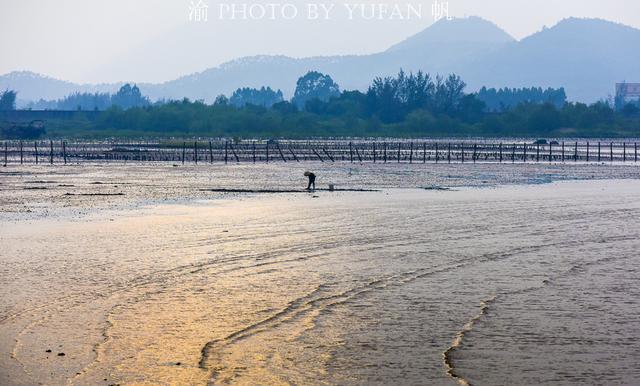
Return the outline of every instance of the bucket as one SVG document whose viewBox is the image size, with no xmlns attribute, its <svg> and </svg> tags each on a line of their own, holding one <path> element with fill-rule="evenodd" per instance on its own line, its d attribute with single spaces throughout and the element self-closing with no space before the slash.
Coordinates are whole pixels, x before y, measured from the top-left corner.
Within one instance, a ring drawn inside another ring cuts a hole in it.
<svg viewBox="0 0 640 386">
<path fill-rule="evenodd" d="M 334 188 L 334 184 L 329 184 L 329 191 L 334 191 L 335 187 Z"/>
</svg>

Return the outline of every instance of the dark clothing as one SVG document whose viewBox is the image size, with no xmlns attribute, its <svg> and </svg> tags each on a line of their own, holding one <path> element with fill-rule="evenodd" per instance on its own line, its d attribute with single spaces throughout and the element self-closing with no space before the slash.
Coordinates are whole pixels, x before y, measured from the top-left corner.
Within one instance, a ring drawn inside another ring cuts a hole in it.
<svg viewBox="0 0 640 386">
<path fill-rule="evenodd" d="M 315 174 L 311 173 L 308 176 L 309 181 L 308 184 L 307 190 L 310 190 L 311 188 L 312 185 L 314 190 L 315 190 L 315 181 L 316 177 Z"/>
</svg>

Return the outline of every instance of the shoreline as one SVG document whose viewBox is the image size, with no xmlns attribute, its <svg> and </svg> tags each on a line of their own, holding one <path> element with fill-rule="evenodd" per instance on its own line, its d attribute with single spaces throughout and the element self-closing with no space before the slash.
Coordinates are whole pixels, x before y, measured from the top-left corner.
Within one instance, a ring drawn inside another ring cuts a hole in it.
<svg viewBox="0 0 640 386">
<path fill-rule="evenodd" d="M 205 382 L 210 372 L 223 381 L 243 377 L 249 382 L 264 377 L 302 383 L 311 376 L 333 383 L 345 383 L 360 371 L 370 379 L 366 369 L 381 360 L 391 377 L 399 376 L 392 365 L 402 358 L 409 360 L 402 368 L 405 377 L 443 382 L 448 378 L 441 356 L 463 326 L 478 313 L 477 304 L 493 293 L 505 295 L 464 339 L 470 343 L 454 350 L 456 373 L 473 383 L 486 364 L 468 352 L 478 346 L 498 344 L 511 324 L 501 316 L 511 314 L 528 292 L 521 290 L 537 286 L 555 273 L 571 269 L 571 275 L 559 277 L 537 299 L 552 313 L 560 284 L 578 290 L 584 285 L 581 271 L 572 266 L 598 268 L 618 260 L 635 265 L 634 254 L 621 260 L 621 255 L 637 250 L 637 238 L 621 225 L 636 218 L 639 180 L 557 181 L 550 184 L 460 188 L 453 193 L 405 188 L 366 193 L 319 194 L 317 199 L 300 195 L 244 195 L 225 200 L 190 200 L 175 204 L 144 206 L 110 213 L 95 211 L 80 221 L 55 219 L 20 223 L 0 236 L 8 249 L 0 251 L 8 272 L 29 272 L 3 288 L 7 316 L 0 323 L 0 340 L 9 343 L 18 337 L 18 344 L 8 346 L 34 381 L 92 383 L 107 379 L 111 384 L 146 379 L 151 382 L 178 383 L 196 379 Z M 515 310 L 520 320 L 536 320 L 535 310 Z M 614 248 L 616 260 L 602 261 L 602 253 Z M 359 362 L 355 373 L 344 373 L 345 364 Z M 214 350 L 203 363 L 202 348 L 214 346 Z M 410 358 L 423 358 L 425 364 L 415 367 Z M 43 272 L 56 274 L 45 282 L 39 278 Z M 485 323 L 502 323 L 500 328 L 487 328 Z M 513 365 L 536 366 L 525 359 Z M 618 213 L 620 217 L 601 217 L 602 213 Z M 0 367 L 10 370 L 8 358 Z M 229 339 L 241 331 L 242 339 Z M 226 339 L 224 345 L 208 344 Z M 403 336 L 392 334 L 401 327 Z"/>
<path fill-rule="evenodd" d="M 201 200 L 222 200 L 252 197 L 267 194 L 310 194 L 303 189 L 304 178 L 296 176 L 296 172 L 309 166 L 273 164 L 257 166 L 246 165 L 214 166 L 207 169 L 192 167 L 174 168 L 168 165 L 127 165 L 123 167 L 108 167 L 112 165 L 69 167 L 45 166 L 33 172 L 29 166 L 0 171 L 0 190 L 4 194 L 0 199 L 0 221 L 11 223 L 46 218 L 82 218 L 95 211 L 125 212 L 136 208 L 175 203 L 179 204 Z M 458 165 L 439 165 L 433 168 L 420 165 L 390 164 L 381 169 L 370 165 L 337 164 L 329 168 L 319 163 L 330 175 L 319 181 L 320 187 L 314 193 L 339 194 L 353 192 L 385 191 L 391 189 L 454 191 L 459 189 L 510 186 L 531 186 L 562 181 L 592 181 L 640 179 L 640 169 L 632 165 L 507 165 L 481 164 L 464 166 Z M 334 191 L 321 187 L 339 180 Z M 252 180 L 237 179 L 236 173 L 249 175 Z M 301 188 L 292 190 L 296 184 Z M 275 180 L 269 181 L 271 175 Z"/>
</svg>

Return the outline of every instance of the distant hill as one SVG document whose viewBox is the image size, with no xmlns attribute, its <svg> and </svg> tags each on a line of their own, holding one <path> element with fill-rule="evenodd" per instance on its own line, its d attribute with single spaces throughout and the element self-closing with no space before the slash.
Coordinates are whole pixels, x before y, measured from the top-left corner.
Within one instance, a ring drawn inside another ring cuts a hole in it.
<svg viewBox="0 0 640 386">
<path fill-rule="evenodd" d="M 75 92 L 94 92 L 101 91 L 116 92 L 121 87 L 123 83 L 107 84 L 78 84 L 61 80 L 27 71 L 16 71 L 0 76 L 0 90 L 13 89 L 18 91 L 17 99 L 18 105 L 23 105 L 29 101 L 35 101 L 40 99 L 51 100 L 61 98 Z"/>
<path fill-rule="evenodd" d="M 469 84 L 468 92 L 484 87 L 565 87 L 569 100 L 593 102 L 612 94 L 616 81 L 640 81 L 640 30 L 619 24 L 597 19 L 565 19 L 552 28 L 545 29 L 520 41 L 514 39 L 494 24 L 476 17 L 464 19 L 442 20 L 381 53 L 366 55 L 316 57 L 297 59 L 284 56 L 255 56 L 241 58 L 204 71 L 159 84 L 139 84 L 141 91 L 152 98 L 201 99 L 210 102 L 221 93 L 229 95 L 237 88 L 268 86 L 282 90 L 287 98 L 293 94 L 296 79 L 309 70 L 316 70 L 330 74 L 342 89 L 365 89 L 374 77 L 395 74 L 401 67 L 407 71 L 420 69 L 432 74 L 456 72 Z M 115 91 L 123 84 L 79 85 L 27 72 L 14 72 L 0 77 L 0 89 L 10 88 L 18 90 L 19 101 L 58 98 L 75 91 Z"/>
<path fill-rule="evenodd" d="M 469 66 L 461 72 L 471 87 L 477 88 L 483 85 L 520 87 L 533 86 L 549 87 L 564 86 L 570 100 L 593 102 L 614 93 L 615 83 L 625 81 L 640 81 L 640 30 L 623 25 L 597 19 L 584 19 L 570 18 L 562 21 L 553 27 L 543 30 L 516 43 L 508 45 L 501 50 L 479 58 L 475 65 Z"/>
</svg>

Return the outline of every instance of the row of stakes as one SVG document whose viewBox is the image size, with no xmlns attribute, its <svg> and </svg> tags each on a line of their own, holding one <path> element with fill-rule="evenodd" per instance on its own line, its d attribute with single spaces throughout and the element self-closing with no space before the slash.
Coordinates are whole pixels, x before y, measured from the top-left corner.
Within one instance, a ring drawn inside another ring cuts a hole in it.
<svg viewBox="0 0 640 386">
<path fill-rule="evenodd" d="M 444 161 L 451 162 L 452 144 L 448 143 L 445 149 L 439 149 L 437 141 L 435 147 L 435 162 Z M 231 143 L 225 142 L 224 153 L 224 162 L 228 163 L 230 149 L 237 163 L 241 161 Z M 350 162 L 354 162 L 354 151 L 360 163 L 364 161 L 358 149 L 349 142 L 349 156 Z M 61 155 L 65 165 L 67 162 L 67 141 L 61 141 Z M 54 142 L 49 140 L 49 155 L 48 159 L 50 164 L 54 164 Z M 24 145 L 21 140 L 19 144 L 20 164 L 24 164 Z M 38 148 L 38 142 L 34 141 L 33 145 L 36 164 L 40 163 Z M 500 163 L 504 161 L 503 150 L 503 144 L 499 143 L 497 155 Z M 8 165 L 8 142 L 4 142 L 4 167 Z M 563 142 L 557 146 L 561 146 L 560 159 L 563 163 L 567 158 L 565 154 L 565 143 Z M 597 142 L 597 161 L 601 162 L 603 160 L 601 143 Z M 627 162 L 627 142 L 622 144 L 622 161 Z M 198 164 L 198 144 L 196 140 L 193 147 L 194 153 L 194 162 Z M 612 141 L 609 145 L 609 160 L 614 161 L 614 146 Z M 185 164 L 187 145 L 183 141 L 181 162 Z M 531 144 L 522 144 L 523 151 L 522 156 L 524 163 L 527 159 L 527 149 Z M 461 162 L 465 163 L 465 150 L 464 143 L 460 143 Z M 474 163 L 478 158 L 477 144 L 472 145 L 473 152 L 472 159 Z M 275 144 L 282 161 L 288 161 L 278 143 Z M 387 163 L 387 144 L 385 141 L 383 148 L 382 161 Z M 553 159 L 553 145 L 549 145 L 547 158 L 550 163 Z M 513 144 L 510 161 L 515 162 L 517 144 Z M 637 143 L 633 143 L 633 157 L 636 163 L 638 159 Z M 413 164 L 414 145 L 411 141 L 410 148 L 409 162 Z M 586 141 L 586 161 L 590 162 L 590 143 Z M 573 157 L 574 161 L 578 162 L 578 142 L 575 142 L 574 153 Z M 334 157 L 323 147 L 322 151 L 328 159 L 335 163 Z M 423 145 L 423 164 L 427 159 L 427 144 L 426 141 Z M 373 141 L 373 162 L 377 162 L 377 154 L 376 143 Z M 325 161 L 315 148 L 310 148 L 321 163 Z M 536 162 L 540 162 L 540 144 L 536 144 Z M 209 141 L 210 162 L 213 163 L 213 151 L 212 142 Z M 253 162 L 256 163 L 256 146 L 253 142 L 252 151 Z M 293 150 L 289 149 L 294 161 L 301 162 Z M 269 163 L 269 143 L 267 143 L 265 160 Z M 400 162 L 401 148 L 399 145 L 397 161 Z M 440 151 L 446 150 L 448 155 L 440 157 Z"/>
</svg>

